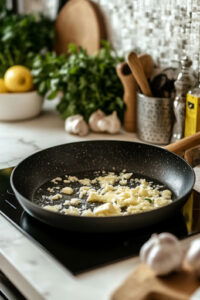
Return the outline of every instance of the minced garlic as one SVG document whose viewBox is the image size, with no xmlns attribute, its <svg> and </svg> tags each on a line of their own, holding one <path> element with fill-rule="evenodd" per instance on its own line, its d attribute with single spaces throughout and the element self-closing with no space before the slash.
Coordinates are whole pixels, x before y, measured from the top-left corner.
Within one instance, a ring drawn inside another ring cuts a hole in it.
<svg viewBox="0 0 200 300">
<path fill-rule="evenodd" d="M 62 198 L 62 195 L 60 194 L 56 194 L 54 195 L 49 197 L 50 200 L 58 200 Z"/>
<path fill-rule="evenodd" d="M 69 195 L 73 194 L 74 190 L 70 187 L 65 187 L 61 189 L 61 193 L 63 193 Z"/>
<path fill-rule="evenodd" d="M 53 183 L 58 183 L 58 181 L 66 183 L 76 184 L 74 189 L 70 186 L 60 188 L 57 185 L 56 188 L 60 189 L 59 193 L 48 197 L 49 200 L 58 200 L 62 198 L 62 203 L 58 205 L 47 205 L 43 208 L 55 211 L 59 211 L 65 214 L 85 216 L 95 217 L 96 216 L 107 216 L 126 215 L 139 213 L 152 210 L 166 205 L 172 203 L 172 192 L 167 189 L 163 190 L 163 186 L 150 182 L 143 178 L 132 178 L 133 173 L 127 173 L 124 171 L 118 175 L 113 172 L 105 173 L 106 172 L 97 173 L 96 177 L 92 179 L 86 178 L 80 179 L 75 176 L 69 176 L 65 175 L 66 179 L 62 180 L 62 178 L 57 177 L 52 180 Z M 55 187 L 47 189 L 49 192 L 53 192 Z M 69 199 L 72 193 L 74 197 Z M 80 188 L 76 186 L 80 184 Z"/>
</svg>

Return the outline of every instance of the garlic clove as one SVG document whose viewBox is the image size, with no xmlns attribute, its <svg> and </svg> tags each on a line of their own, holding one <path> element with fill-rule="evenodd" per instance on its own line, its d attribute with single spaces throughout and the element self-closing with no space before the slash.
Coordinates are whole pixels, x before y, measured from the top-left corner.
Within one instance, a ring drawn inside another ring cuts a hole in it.
<svg viewBox="0 0 200 300">
<path fill-rule="evenodd" d="M 79 119 L 75 119 L 72 123 L 71 127 L 72 125 L 71 129 L 72 127 L 72 133 L 77 134 L 79 134 L 80 127 L 80 123 L 82 122 L 81 118 L 79 121 Z"/>
<path fill-rule="evenodd" d="M 146 262 L 154 271 L 157 275 L 166 275 L 180 268 L 182 260 L 182 255 L 181 255 L 179 247 L 164 246 L 164 248 L 162 244 L 158 244 L 153 247 L 148 256 Z"/>
<path fill-rule="evenodd" d="M 66 119 L 67 122 L 71 122 L 75 120 L 83 120 L 83 116 L 78 114 L 76 115 L 71 116 Z"/>
<path fill-rule="evenodd" d="M 90 127 L 92 131 L 96 132 L 100 132 L 101 131 L 98 126 L 97 124 L 99 120 L 100 120 L 105 117 L 105 116 L 104 112 L 99 109 L 98 110 L 91 114 L 91 115 L 88 122 Z"/>
<path fill-rule="evenodd" d="M 72 128 L 74 125 L 74 121 L 78 120 L 77 121 L 84 119 L 83 118 L 82 116 L 77 114 L 78 115 L 74 115 L 69 117 L 65 120 L 65 129 L 67 132 L 71 132 L 73 130 Z"/>
<path fill-rule="evenodd" d="M 164 275 L 176 270 L 180 269 L 183 257 L 183 252 L 180 246 L 180 243 L 177 238 L 173 235 L 169 233 L 163 233 L 159 234 L 153 234 L 149 240 L 141 247 L 140 252 L 140 257 L 141 261 L 145 263 L 151 267 L 157 275 Z"/>
<path fill-rule="evenodd" d="M 99 119 L 97 123 L 97 127 L 98 127 L 100 132 L 106 132 L 109 126 L 109 122 L 107 121 L 106 117 L 100 120 Z"/>
<path fill-rule="evenodd" d="M 185 256 L 184 263 L 185 263 L 192 269 L 193 269 L 197 276 L 200 277 L 200 239 L 195 239 L 197 240 L 192 241 L 188 250 Z"/>
<path fill-rule="evenodd" d="M 115 111 L 110 115 L 106 116 L 103 118 L 97 121 L 97 126 L 101 132 L 107 132 L 113 134 L 115 134 L 119 132 L 121 128 L 121 123 L 118 117 L 117 116 L 117 112 Z"/>
<path fill-rule="evenodd" d="M 121 123 L 117 115 L 117 112 L 115 111 L 109 116 L 108 117 L 110 118 L 110 122 L 109 126 L 110 125 L 108 129 L 108 132 L 112 134 L 115 134 L 119 132 L 121 128 Z"/>
<path fill-rule="evenodd" d="M 179 243 L 179 241 L 173 234 L 169 233 L 161 233 L 160 235 L 159 233 L 159 238 L 161 242 L 161 243 L 170 244 L 175 244 Z"/>
<path fill-rule="evenodd" d="M 153 234 L 149 240 L 145 243 L 143 245 L 140 250 L 139 256 L 141 261 L 144 262 L 145 262 L 149 254 L 149 253 L 155 244 L 156 241 L 154 240 L 158 238 L 158 235 L 157 234 Z"/>
<path fill-rule="evenodd" d="M 82 136 L 87 135 L 89 131 L 89 128 L 87 124 L 83 118 L 83 116 L 79 115 L 69 116 L 65 121 L 65 130 L 70 133 Z"/>
<path fill-rule="evenodd" d="M 145 261 L 146 257 L 153 246 L 154 245 L 157 243 L 160 243 L 168 245 L 172 244 L 173 245 L 179 243 L 178 239 L 172 234 L 170 233 L 163 233 L 159 234 L 153 234 L 149 240 L 141 247 L 140 251 L 140 255 L 141 261 Z"/>
<path fill-rule="evenodd" d="M 83 120 L 79 122 L 79 126 L 78 133 L 79 136 L 86 136 L 87 135 L 89 131 L 89 127 L 85 121 Z"/>
</svg>

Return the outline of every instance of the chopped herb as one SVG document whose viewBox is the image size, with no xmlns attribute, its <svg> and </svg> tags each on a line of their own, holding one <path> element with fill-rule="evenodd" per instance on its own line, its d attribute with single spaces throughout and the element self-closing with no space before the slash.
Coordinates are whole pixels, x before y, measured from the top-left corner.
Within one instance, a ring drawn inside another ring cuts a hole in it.
<svg viewBox="0 0 200 300">
<path fill-rule="evenodd" d="M 149 198 L 145 198 L 144 200 L 145 200 L 152 204 L 153 202 L 153 200 Z"/>
</svg>

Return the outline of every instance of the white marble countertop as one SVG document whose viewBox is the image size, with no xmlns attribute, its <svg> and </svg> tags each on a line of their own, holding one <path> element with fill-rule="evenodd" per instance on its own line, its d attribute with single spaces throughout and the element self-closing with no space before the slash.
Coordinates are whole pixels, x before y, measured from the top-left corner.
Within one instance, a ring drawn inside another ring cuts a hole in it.
<svg viewBox="0 0 200 300">
<path fill-rule="evenodd" d="M 114 289 L 122 282 L 138 263 L 138 258 L 132 258 L 110 265 L 87 272 L 75 277 L 65 268 L 42 248 L 34 242 L 26 237 L 0 214 L 0 268 L 7 276 L 23 293 L 27 299 L 71 299 L 104 300 L 109 299 Z M 64 130 L 64 121 L 60 119 L 54 109 L 55 103 L 46 101 L 42 114 L 38 117 L 34 119 L 20 122 L 0 122 L 0 169 L 15 166 L 18 162 L 36 151 L 52 146 L 75 141 L 95 139 L 111 139 L 132 141 L 137 139 L 135 134 L 123 132 L 117 135 L 97 134 L 91 133 L 86 137 L 80 137 L 67 134 Z"/>
<path fill-rule="evenodd" d="M 0 215 L 0 268 L 25 296 L 28 299 L 74 299 L 78 300 L 84 299 L 91 300 L 95 299 L 100 300 L 108 299 L 113 290 L 114 290 L 133 268 L 136 258 L 126 260 L 91 271 L 75 277 L 65 268 L 32 241 L 28 239 L 9 222 L 4 217 Z M 83 140 L 100 139 L 111 139 L 132 141 L 137 139 L 135 134 L 122 132 L 116 135 L 90 133 L 87 137 L 80 137 L 68 134 L 64 130 L 64 121 L 60 119 L 54 108 L 56 103 L 48 101 L 46 101 L 41 115 L 34 119 L 18 122 L 0 122 L 0 169 L 14 166 L 19 163 L 22 159 L 39 150 L 59 144 Z"/>
<path fill-rule="evenodd" d="M 64 122 L 58 115 L 54 108 L 55 106 L 55 102 L 47 101 L 46 99 L 45 104 L 43 111 L 40 116 L 34 119 L 17 122 L 0 122 L 0 169 L 16 165 L 19 161 L 32 153 L 42 149 L 60 144 L 84 140 L 99 139 L 110 139 L 125 140 L 132 141 L 136 139 L 136 135 L 133 133 L 123 132 L 119 134 L 114 135 L 106 134 L 99 134 L 91 133 L 85 137 L 80 137 L 75 135 L 71 135 L 65 132 L 64 127 Z"/>
</svg>

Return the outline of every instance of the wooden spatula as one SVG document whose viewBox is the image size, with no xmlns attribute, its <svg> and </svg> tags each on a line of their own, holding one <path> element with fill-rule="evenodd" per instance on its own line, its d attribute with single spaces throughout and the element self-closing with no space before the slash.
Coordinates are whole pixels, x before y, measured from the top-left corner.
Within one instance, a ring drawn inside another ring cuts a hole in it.
<svg viewBox="0 0 200 300">
<path fill-rule="evenodd" d="M 136 53 L 132 52 L 128 54 L 127 60 L 128 64 L 136 81 L 138 84 L 143 94 L 150 97 L 152 96 L 152 93 L 149 85 L 145 74 L 141 63 Z"/>
</svg>

